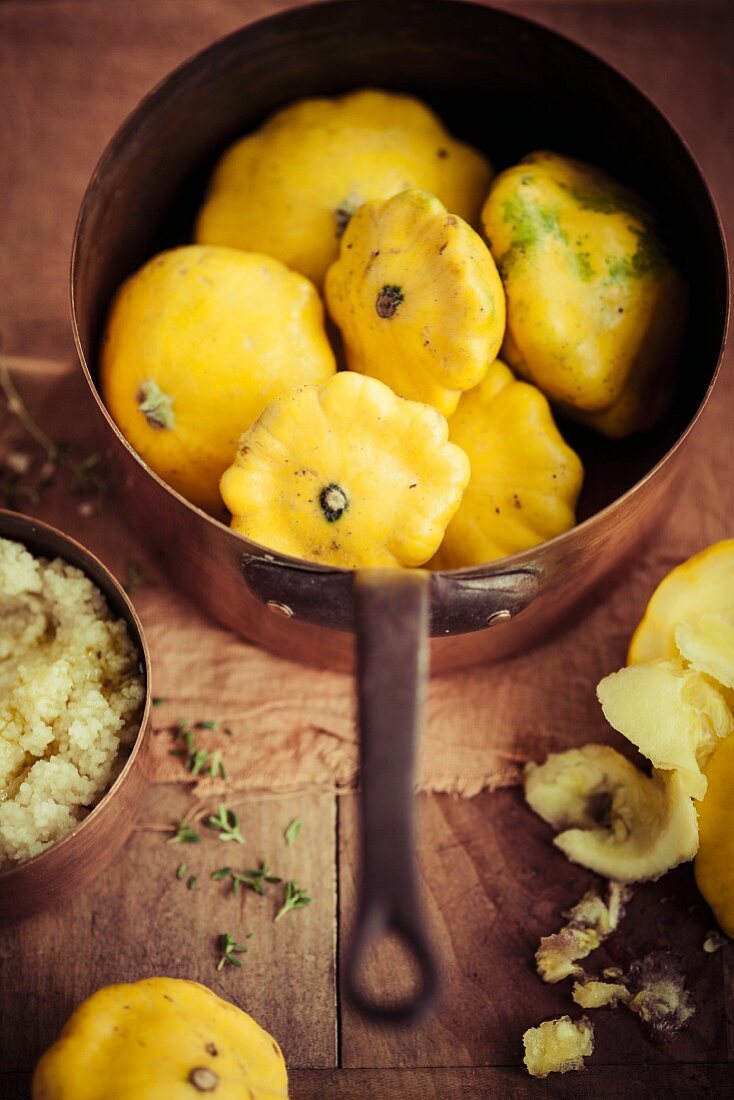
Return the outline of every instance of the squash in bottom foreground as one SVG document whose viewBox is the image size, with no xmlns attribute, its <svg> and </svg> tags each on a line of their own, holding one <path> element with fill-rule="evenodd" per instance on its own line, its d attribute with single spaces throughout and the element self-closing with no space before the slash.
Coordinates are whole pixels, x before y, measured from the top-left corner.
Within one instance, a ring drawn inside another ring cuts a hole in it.
<svg viewBox="0 0 734 1100">
<path fill-rule="evenodd" d="M 54 1043 L 39 1060 L 32 1082 L 32 1100 L 162 1100 L 192 1100 L 204 1094 L 218 1100 L 287 1100 L 287 1071 L 278 1043 L 247 1014 L 196 982 L 162 977 L 104 987 L 78 1006 Z"/>
</svg>

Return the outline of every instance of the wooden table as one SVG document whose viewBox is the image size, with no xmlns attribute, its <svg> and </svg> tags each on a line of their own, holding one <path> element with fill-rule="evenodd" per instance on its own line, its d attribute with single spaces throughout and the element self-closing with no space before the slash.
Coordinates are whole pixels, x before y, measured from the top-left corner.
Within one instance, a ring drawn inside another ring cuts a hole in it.
<svg viewBox="0 0 734 1100">
<path fill-rule="evenodd" d="M 380 1031 L 355 1016 L 338 996 L 341 933 L 350 926 L 355 896 L 355 806 L 353 796 L 330 793 L 249 799 L 240 810 L 249 851 L 256 851 L 311 889 L 313 904 L 274 926 L 272 903 L 253 896 L 227 900 L 209 872 L 227 861 L 213 838 L 194 851 L 166 844 L 161 834 L 141 828 L 103 878 L 68 903 L 0 934 L 0 1097 L 26 1096 L 30 1069 L 76 1003 L 103 984 L 158 974 L 194 978 L 244 1006 L 282 1041 L 296 1097 L 475 1098 L 494 1096 L 621 1097 L 645 1088 L 651 1097 L 734 1096 L 731 948 L 709 957 L 700 948 L 713 919 L 697 897 L 689 867 L 637 891 L 623 933 L 611 940 L 604 958 L 616 963 L 653 944 L 670 946 L 682 957 L 698 1010 L 691 1027 L 672 1044 L 652 1045 L 624 1010 L 597 1012 L 597 1050 L 587 1073 L 531 1082 L 521 1067 L 521 1032 L 541 1019 L 572 1008 L 567 987 L 543 986 L 532 971 L 532 956 L 539 937 L 558 927 L 560 910 L 577 900 L 592 878 L 551 850 L 547 829 L 527 812 L 516 789 L 464 799 L 421 797 L 421 872 L 432 928 L 446 967 L 446 995 L 438 1015 L 415 1030 Z M 0 206 L 7 220 L 0 244 L 0 295 L 5 353 L 52 364 L 73 357 L 66 301 L 66 272 L 74 217 L 86 182 L 106 139 L 142 94 L 175 64 L 214 38 L 286 4 L 273 0 L 6 0 L 0 6 L 0 84 L 4 106 L 0 118 Z M 529 0 L 505 5 L 569 33 L 629 73 L 666 109 L 695 149 L 729 227 L 733 221 L 730 57 L 734 24 L 727 3 Z M 216 936 L 231 926 L 255 933 L 244 967 L 215 972 Z M 143 820 L 175 820 L 187 809 L 187 794 L 173 785 L 153 789 Z M 728 472 L 708 532 L 712 538 L 731 534 L 732 488 Z M 403 973 L 391 945 L 373 969 L 374 980 L 387 989 Z M 174 877 L 179 859 L 187 859 L 200 878 L 192 892 Z M 296 816 L 304 822 L 298 842 L 286 849 L 282 829 Z M 720 397 L 734 411 L 730 384 Z"/>
</svg>

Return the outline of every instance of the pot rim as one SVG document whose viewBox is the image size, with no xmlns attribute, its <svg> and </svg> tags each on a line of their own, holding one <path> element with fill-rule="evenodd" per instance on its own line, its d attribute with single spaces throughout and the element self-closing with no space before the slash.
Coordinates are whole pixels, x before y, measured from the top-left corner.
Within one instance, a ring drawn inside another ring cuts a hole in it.
<svg viewBox="0 0 734 1100">
<path fill-rule="evenodd" d="M 361 0 L 319 0 L 294 8 L 289 8 L 250 22 L 220 37 L 187 58 L 160 79 L 129 112 L 105 146 L 84 192 L 74 231 L 69 271 L 69 305 L 73 337 L 81 367 L 92 395 L 107 424 L 125 450 L 155 482 L 201 520 L 227 532 L 240 545 L 242 555 L 255 553 L 313 573 L 350 574 L 354 571 L 340 566 L 324 565 L 276 551 L 246 538 L 185 498 L 148 466 L 123 435 L 104 404 L 86 358 L 78 325 L 75 290 L 80 243 L 85 227 L 88 206 L 97 181 L 136 127 L 139 118 L 153 106 L 163 92 L 185 81 L 188 75 L 225 44 L 258 28 L 268 28 L 278 22 L 285 22 L 311 10 L 348 9 Z M 729 257 L 720 214 L 710 188 L 699 164 L 688 143 L 660 106 L 629 77 L 592 50 L 564 34 L 531 18 L 471 0 L 406 0 L 409 6 L 419 10 L 429 2 L 435 7 L 488 10 L 492 17 L 521 27 L 531 25 L 534 33 L 562 43 L 565 47 L 591 58 L 600 67 L 630 87 L 662 120 L 686 154 L 707 199 L 717 233 L 725 284 L 725 304 L 721 336 L 710 381 L 696 411 L 674 442 L 652 467 L 618 497 L 567 531 L 519 553 L 478 565 L 449 570 L 430 570 L 437 575 L 466 578 L 506 573 L 529 563 L 536 564 L 538 552 L 547 548 L 562 548 L 580 532 L 604 524 L 611 513 L 621 507 L 654 478 L 686 442 L 708 403 L 720 372 L 728 334 L 731 306 Z M 393 0 L 369 0 L 369 8 L 390 8 Z"/>
<path fill-rule="evenodd" d="M 145 678 L 145 699 L 134 740 L 124 764 L 112 785 L 103 794 L 87 815 L 66 834 L 43 851 L 25 860 L 13 862 L 0 870 L 0 889 L 7 888 L 14 876 L 33 866 L 34 871 L 51 863 L 61 849 L 76 841 L 79 836 L 120 791 L 139 759 L 148 735 L 152 702 L 151 662 L 149 649 L 140 619 L 127 593 L 106 565 L 84 545 L 51 524 L 8 509 L 0 508 L 0 537 L 23 543 L 25 531 L 30 535 L 40 534 L 42 541 L 58 539 L 71 554 L 50 549 L 49 557 L 59 557 L 79 570 L 101 590 L 108 604 L 108 593 L 90 573 L 83 562 L 87 559 L 98 568 L 111 589 L 126 607 L 137 636 L 131 638 L 142 664 Z M 17 534 L 8 535 L 3 532 L 4 523 L 10 516 L 20 529 Z M 36 558 L 39 552 L 31 551 Z"/>
</svg>

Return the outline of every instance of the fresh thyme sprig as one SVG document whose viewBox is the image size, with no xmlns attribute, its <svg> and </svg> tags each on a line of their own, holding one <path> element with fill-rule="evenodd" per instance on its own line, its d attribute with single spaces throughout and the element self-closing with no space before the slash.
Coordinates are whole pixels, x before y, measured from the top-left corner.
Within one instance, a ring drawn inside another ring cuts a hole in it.
<svg viewBox="0 0 734 1100">
<path fill-rule="evenodd" d="M 221 954 L 220 958 L 216 966 L 216 971 L 221 971 L 224 967 L 227 964 L 241 968 L 243 963 L 236 957 L 239 954 L 246 953 L 248 949 L 246 945 L 237 943 L 229 933 L 221 933 L 218 938 L 218 944 Z M 248 933 L 246 937 L 248 939 L 252 937 L 252 933 Z"/>
<path fill-rule="evenodd" d="M 274 921 L 276 922 L 286 915 L 289 911 L 304 907 L 312 902 L 312 900 L 305 890 L 301 889 L 294 880 L 289 880 L 286 884 L 283 903 L 275 916 Z"/>
<path fill-rule="evenodd" d="M 25 493 L 34 504 L 33 496 L 37 490 L 43 491 L 53 483 L 55 474 L 59 466 L 67 469 L 70 474 L 69 492 L 76 496 L 95 494 L 103 495 L 110 487 L 108 478 L 102 472 L 102 454 L 94 453 L 80 460 L 72 456 L 68 444 L 52 440 L 35 421 L 17 389 L 4 359 L 0 355 L 0 385 L 8 410 L 18 421 L 27 434 L 41 447 L 45 454 L 45 460 L 39 475 L 40 480 L 36 486 L 13 485 L 12 491 Z"/>
<path fill-rule="evenodd" d="M 61 443 L 56 448 L 56 462 L 70 470 L 69 492 L 73 495 L 78 497 L 90 494 L 102 494 L 108 491 L 110 487 L 108 479 L 102 470 L 102 455 L 98 453 L 93 453 L 81 460 L 76 460 L 71 456 L 68 445 Z"/>
<path fill-rule="evenodd" d="M 178 826 L 176 833 L 173 837 L 169 838 L 169 843 L 201 843 L 201 836 L 185 821 L 181 821 Z"/>
<path fill-rule="evenodd" d="M 48 460 L 56 465 L 59 455 L 58 445 L 37 425 L 31 416 L 12 379 L 6 363 L 0 357 L 0 385 L 4 394 L 8 411 L 17 418 L 25 430 L 46 453 Z"/>
<path fill-rule="evenodd" d="M 82 459 L 75 459 L 67 443 L 58 443 L 51 439 L 35 421 L 17 390 L 6 363 L 0 357 L 0 388 L 8 410 L 16 419 L 24 430 L 43 451 L 43 459 L 36 470 L 30 456 L 19 453 L 9 454 L 0 473 L 0 491 L 7 506 L 15 507 L 21 497 L 35 507 L 40 504 L 43 493 L 54 485 L 59 470 L 64 469 L 69 472 L 68 493 L 74 496 L 102 496 L 110 487 L 103 470 L 103 455 L 95 452 Z"/>
<path fill-rule="evenodd" d="M 237 843 L 244 844 L 245 842 L 239 827 L 239 818 L 236 812 L 228 808 L 223 804 L 220 803 L 218 807 L 218 813 L 207 818 L 207 825 L 211 828 L 219 831 L 219 839 L 226 842 L 233 841 Z"/>
<path fill-rule="evenodd" d="M 237 872 L 228 866 L 220 868 L 214 871 L 211 876 L 215 881 L 221 881 L 230 877 L 232 881 L 232 893 L 234 897 L 238 895 L 240 886 L 248 887 L 260 896 L 265 896 L 265 888 L 267 884 L 280 884 L 283 879 L 272 874 L 266 860 L 262 860 L 258 868 Z"/>
<path fill-rule="evenodd" d="M 189 770 L 194 776 L 207 773 L 214 778 L 220 777 L 224 779 L 226 775 L 222 752 L 218 749 L 209 751 L 197 746 L 194 729 L 219 729 L 219 723 L 214 721 L 198 722 L 194 724 L 193 729 L 185 719 L 179 721 L 175 727 L 175 737 L 184 742 L 185 749 L 172 749 L 172 755 L 185 757 L 186 765 Z"/>
<path fill-rule="evenodd" d="M 233 874 L 233 892 L 236 896 L 239 883 L 248 887 L 258 894 L 264 897 L 266 884 L 278 884 L 283 881 L 281 878 L 272 874 L 266 860 L 262 860 L 258 868 L 247 870 L 240 874 Z"/>
</svg>

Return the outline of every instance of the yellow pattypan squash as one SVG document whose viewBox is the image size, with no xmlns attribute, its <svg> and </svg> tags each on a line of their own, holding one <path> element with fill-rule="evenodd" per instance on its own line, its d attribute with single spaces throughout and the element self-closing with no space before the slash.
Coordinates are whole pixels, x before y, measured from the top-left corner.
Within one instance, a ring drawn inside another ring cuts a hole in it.
<svg viewBox="0 0 734 1100">
<path fill-rule="evenodd" d="M 665 412 L 672 396 L 675 360 L 686 312 L 686 284 L 665 255 L 649 212 L 638 198 L 597 169 L 552 153 L 539 151 L 497 176 L 482 211 L 483 226 L 501 272 L 507 297 L 507 332 L 503 353 L 511 367 L 533 382 L 568 415 L 613 438 L 652 426 Z"/>
<path fill-rule="evenodd" d="M 448 417 L 455 411 L 461 392 L 480 383 L 501 345 L 505 322 L 504 292 L 494 261 L 480 237 L 463 220 L 448 212 L 436 197 L 424 191 L 409 190 L 384 201 L 367 202 L 354 215 L 342 239 L 340 257 L 328 271 L 325 290 L 329 312 L 342 331 L 348 368 L 376 377 L 387 383 L 402 397 L 431 404 Z"/>
<path fill-rule="evenodd" d="M 631 641 L 627 658 L 628 664 L 638 664 L 662 658 L 672 659 L 682 656 L 694 668 L 713 677 L 724 687 L 734 688 L 734 539 L 727 539 L 711 545 L 679 565 L 666 575 L 653 594 Z"/>
<path fill-rule="evenodd" d="M 251 424 L 272 398 L 300 383 L 323 381 L 335 372 L 335 361 L 323 328 L 323 306 L 311 282 L 269 257 L 226 248 L 186 246 L 157 255 L 126 281 L 115 298 L 106 328 L 101 357 L 101 389 L 107 407 L 128 442 L 160 477 L 195 505 L 214 513 L 222 510 L 217 483 L 233 456 L 241 432 Z"/>
<path fill-rule="evenodd" d="M 305 99 L 277 111 L 262 127 L 227 150 L 216 168 L 195 228 L 197 242 L 226 245 L 268 253 L 320 284 L 330 263 L 336 258 L 340 236 L 354 211 L 367 199 L 385 198 L 412 186 L 435 192 L 451 211 L 475 223 L 492 174 L 490 165 L 478 151 L 454 139 L 428 107 L 413 97 L 374 90 L 362 90 L 332 99 Z"/>
<path fill-rule="evenodd" d="M 448 425 L 435 409 L 399 398 L 381 381 L 343 371 L 321 386 L 303 386 L 273 401 L 253 427 L 242 436 L 234 463 L 221 477 L 221 496 L 232 514 L 232 527 L 259 544 L 292 556 L 348 568 L 418 566 L 427 561 L 436 550 L 469 478 L 469 461 L 461 449 L 448 441 Z"/>
<path fill-rule="evenodd" d="M 698 805 L 699 829 L 699 848 L 695 861 L 695 876 L 698 887 L 713 911 L 723 931 L 734 939 L 734 734 L 718 745 L 705 768 L 708 786 L 703 802 Z"/>
<path fill-rule="evenodd" d="M 247 1014 L 196 982 L 160 977 L 102 988 L 81 1004 L 70 1017 L 57 1040 L 39 1060 L 32 1082 L 32 1100 L 193 1100 L 204 1095 L 220 1100 L 275 1100 L 287 1097 L 287 1071 L 278 1043 Z"/>
<path fill-rule="evenodd" d="M 448 569 L 476 565 L 517 553 L 549 539 L 571 528 L 575 522 L 574 510 L 584 475 L 580 459 L 562 438 L 554 422 L 547 400 L 533 385 L 518 381 L 500 360 L 494 361 L 481 385 L 463 394 L 449 425 L 450 439 L 465 451 L 471 463 L 471 477 L 460 506 L 450 524 L 432 567 Z"/>
</svg>

